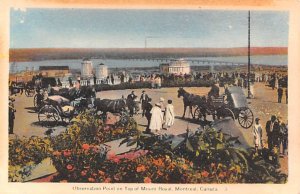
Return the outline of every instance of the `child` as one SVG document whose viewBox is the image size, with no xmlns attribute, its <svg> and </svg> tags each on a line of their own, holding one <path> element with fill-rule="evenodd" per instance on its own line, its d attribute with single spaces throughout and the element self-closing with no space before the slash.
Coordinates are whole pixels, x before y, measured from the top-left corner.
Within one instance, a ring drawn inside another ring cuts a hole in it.
<svg viewBox="0 0 300 194">
<path fill-rule="evenodd" d="M 257 118 L 255 120 L 255 125 L 253 127 L 254 142 L 255 148 L 255 150 L 258 154 L 258 150 L 261 149 L 262 149 L 262 128 L 260 122 L 259 124 L 259 120 L 261 119 Z"/>
<path fill-rule="evenodd" d="M 168 100 L 168 105 L 166 106 L 165 119 L 165 123 L 167 127 L 167 129 L 174 124 L 175 117 L 174 110 L 174 106 L 172 104 L 172 100 Z"/>
</svg>

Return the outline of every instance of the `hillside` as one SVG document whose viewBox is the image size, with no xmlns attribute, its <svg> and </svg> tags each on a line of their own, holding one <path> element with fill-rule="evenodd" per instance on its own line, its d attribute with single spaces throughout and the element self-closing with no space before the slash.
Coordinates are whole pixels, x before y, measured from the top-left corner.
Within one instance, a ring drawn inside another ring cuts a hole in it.
<svg viewBox="0 0 300 194">
<path fill-rule="evenodd" d="M 9 53 L 10 57 L 10 62 L 17 61 L 15 62 L 24 61 L 38 61 L 42 60 L 65 59 L 81 59 L 86 57 L 91 58 L 99 58 L 122 59 L 138 59 L 167 58 L 173 58 L 196 57 L 207 57 L 230 56 L 240 56 L 248 54 L 248 50 L 245 46 L 244 48 L 46 48 L 14 49 L 10 49 Z M 280 55 L 287 54 L 287 47 L 251 47 L 251 55 Z"/>
</svg>

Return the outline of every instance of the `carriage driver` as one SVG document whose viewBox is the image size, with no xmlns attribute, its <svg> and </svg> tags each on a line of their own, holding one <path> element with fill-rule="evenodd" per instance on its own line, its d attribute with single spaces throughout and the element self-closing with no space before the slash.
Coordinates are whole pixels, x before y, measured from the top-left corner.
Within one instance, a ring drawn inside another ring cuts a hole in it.
<svg viewBox="0 0 300 194">
<path fill-rule="evenodd" d="M 219 87 L 215 84 L 214 83 L 211 87 L 211 89 L 208 93 L 208 97 L 207 102 L 208 102 L 208 106 L 212 106 L 212 103 L 214 102 L 212 102 L 214 98 L 218 98 L 219 96 Z"/>
<path fill-rule="evenodd" d="M 71 106 L 75 107 L 76 105 L 80 103 L 80 99 L 79 98 L 81 97 L 81 93 L 80 82 L 78 81 L 76 81 L 75 86 L 70 93 L 71 97 L 72 97 Z"/>
<path fill-rule="evenodd" d="M 211 87 L 211 89 L 208 93 L 208 97 L 211 98 L 211 97 L 218 98 L 219 96 L 219 87 L 215 84 L 214 83 Z"/>
</svg>

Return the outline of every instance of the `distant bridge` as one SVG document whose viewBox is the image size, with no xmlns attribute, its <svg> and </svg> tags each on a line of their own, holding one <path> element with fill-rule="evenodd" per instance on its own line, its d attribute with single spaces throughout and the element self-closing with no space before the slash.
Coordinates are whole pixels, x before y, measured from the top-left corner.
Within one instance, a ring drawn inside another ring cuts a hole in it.
<svg viewBox="0 0 300 194">
<path fill-rule="evenodd" d="M 233 66 L 244 65 L 248 65 L 248 63 L 246 61 L 245 63 L 239 62 L 233 62 L 223 61 L 213 60 L 195 59 L 183 59 L 186 61 L 190 62 L 192 66 L 193 64 L 204 65 L 209 65 L 207 66 L 216 65 L 228 65 Z M 171 60 L 176 60 L 177 59 L 163 58 L 156 58 L 152 59 L 148 58 L 149 59 L 128 59 L 126 60 L 141 61 L 156 61 L 161 63 L 173 61 Z"/>
</svg>

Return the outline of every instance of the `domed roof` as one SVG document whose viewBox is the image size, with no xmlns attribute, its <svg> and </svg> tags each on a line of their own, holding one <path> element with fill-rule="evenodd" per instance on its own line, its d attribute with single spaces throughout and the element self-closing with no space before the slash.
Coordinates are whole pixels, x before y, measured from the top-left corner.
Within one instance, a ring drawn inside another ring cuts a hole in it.
<svg viewBox="0 0 300 194">
<path fill-rule="evenodd" d="M 85 57 L 84 59 L 83 57 L 83 61 L 90 61 L 90 58 Z"/>
<path fill-rule="evenodd" d="M 180 60 L 171 60 L 169 67 L 170 66 L 185 67 L 189 67 L 190 65 L 188 62 L 182 59 L 178 59 Z"/>
</svg>

